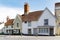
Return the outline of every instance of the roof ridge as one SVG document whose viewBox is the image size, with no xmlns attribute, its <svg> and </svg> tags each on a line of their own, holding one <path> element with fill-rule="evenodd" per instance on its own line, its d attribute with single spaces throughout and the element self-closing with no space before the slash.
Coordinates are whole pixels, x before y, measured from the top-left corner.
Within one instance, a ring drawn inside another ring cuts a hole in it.
<svg viewBox="0 0 60 40">
<path fill-rule="evenodd" d="M 37 10 L 39 11 L 35 10 L 37 11 L 31 11 L 34 12 L 43 11 L 45 10 Z M 30 12 L 29 11 L 29 13 L 30 13 Z"/>
</svg>

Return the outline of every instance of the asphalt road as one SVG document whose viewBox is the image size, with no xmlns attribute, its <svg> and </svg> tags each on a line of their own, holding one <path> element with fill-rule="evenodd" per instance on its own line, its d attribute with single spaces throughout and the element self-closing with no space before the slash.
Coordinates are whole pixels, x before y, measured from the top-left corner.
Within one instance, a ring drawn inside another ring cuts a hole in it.
<svg viewBox="0 0 60 40">
<path fill-rule="evenodd" d="M 0 40 L 60 40 L 60 36 L 17 36 L 5 35 L 0 35 Z"/>
</svg>

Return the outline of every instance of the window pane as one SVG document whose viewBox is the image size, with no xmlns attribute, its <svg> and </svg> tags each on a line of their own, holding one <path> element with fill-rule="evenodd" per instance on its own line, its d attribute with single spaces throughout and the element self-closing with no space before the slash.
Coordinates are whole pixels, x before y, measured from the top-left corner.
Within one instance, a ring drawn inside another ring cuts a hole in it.
<svg viewBox="0 0 60 40">
<path fill-rule="evenodd" d="M 28 26 L 31 26 L 31 22 L 28 22 Z"/>
<path fill-rule="evenodd" d="M 39 33 L 48 33 L 48 28 L 39 28 Z"/>
<path fill-rule="evenodd" d="M 44 25 L 48 25 L 48 19 L 44 19 Z"/>
<path fill-rule="evenodd" d="M 19 23 L 17 23 L 17 27 L 19 27 Z"/>
<path fill-rule="evenodd" d="M 45 28 L 44 31 L 46 33 L 48 33 L 48 28 Z"/>
<path fill-rule="evenodd" d="M 43 33 L 43 28 L 39 28 L 39 33 Z"/>
</svg>

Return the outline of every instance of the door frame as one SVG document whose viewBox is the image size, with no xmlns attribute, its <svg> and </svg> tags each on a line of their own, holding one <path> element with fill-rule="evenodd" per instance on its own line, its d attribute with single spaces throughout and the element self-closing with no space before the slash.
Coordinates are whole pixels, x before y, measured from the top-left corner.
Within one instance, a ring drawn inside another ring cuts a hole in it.
<svg viewBox="0 0 60 40">
<path fill-rule="evenodd" d="M 50 28 L 50 33 L 49 33 L 51 36 L 54 35 L 54 28 Z"/>
</svg>

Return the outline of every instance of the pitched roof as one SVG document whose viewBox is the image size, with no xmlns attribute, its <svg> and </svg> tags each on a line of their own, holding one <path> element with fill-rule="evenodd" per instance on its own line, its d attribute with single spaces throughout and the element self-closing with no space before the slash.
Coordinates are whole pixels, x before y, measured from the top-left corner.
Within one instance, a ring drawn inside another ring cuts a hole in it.
<svg viewBox="0 0 60 40">
<path fill-rule="evenodd" d="M 27 15 L 22 14 L 24 15 L 18 15 L 22 20 L 22 22 L 27 21 L 37 21 L 41 15 L 42 15 L 44 10 L 40 10 L 40 11 L 29 12 L 29 14 Z M 14 19 L 9 19 L 5 24 L 5 26 L 8 26 L 13 24 Z"/>
<path fill-rule="evenodd" d="M 60 6 L 60 2 L 56 3 L 55 4 L 56 7 Z"/>
<path fill-rule="evenodd" d="M 24 15 L 23 13 L 23 15 L 19 15 L 22 19 L 23 23 L 25 21 L 37 21 L 40 16 L 41 16 L 43 11 L 35 11 L 33 12 L 29 12 L 29 14 L 28 15 Z M 5 26 L 8 26 L 13 24 L 14 19 L 9 19 L 5 24 Z"/>
<path fill-rule="evenodd" d="M 28 15 L 24 15 L 23 13 L 22 17 L 22 21 L 34 21 L 38 20 L 38 19 L 42 14 L 43 11 L 35 11 L 33 12 L 29 12 L 29 14 Z"/>
<path fill-rule="evenodd" d="M 8 26 L 13 24 L 14 19 L 9 19 L 5 24 L 5 26 Z"/>
</svg>

